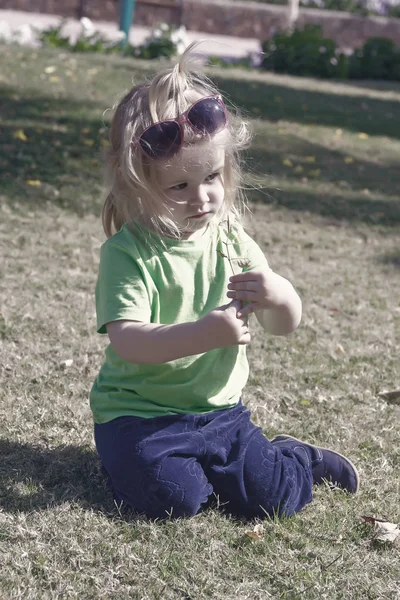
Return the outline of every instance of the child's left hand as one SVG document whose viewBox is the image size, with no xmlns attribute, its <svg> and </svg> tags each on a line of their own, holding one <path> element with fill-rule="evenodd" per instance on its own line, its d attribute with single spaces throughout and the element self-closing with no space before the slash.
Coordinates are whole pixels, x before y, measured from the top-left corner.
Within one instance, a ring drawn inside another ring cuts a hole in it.
<svg viewBox="0 0 400 600">
<path fill-rule="evenodd" d="M 229 278 L 228 290 L 227 297 L 248 303 L 239 311 L 238 316 L 243 316 L 249 313 L 260 310 L 278 308 L 286 304 L 288 285 L 291 287 L 290 283 L 271 269 L 265 271 L 255 270 L 245 271 Z"/>
</svg>

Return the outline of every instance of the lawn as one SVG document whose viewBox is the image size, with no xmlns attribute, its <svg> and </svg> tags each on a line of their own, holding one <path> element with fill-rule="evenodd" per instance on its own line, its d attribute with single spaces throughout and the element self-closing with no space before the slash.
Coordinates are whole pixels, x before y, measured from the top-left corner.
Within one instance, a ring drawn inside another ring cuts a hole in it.
<svg viewBox="0 0 400 600">
<path fill-rule="evenodd" d="M 333 83 L 240 71 L 215 69 L 209 72 L 255 127 L 255 141 L 246 156 L 252 214 L 248 227 L 265 251 L 272 267 L 292 280 L 304 302 L 303 323 L 295 334 L 281 339 L 264 335 L 254 322 L 249 357 L 252 374 L 243 399 L 268 437 L 283 431 L 348 454 L 360 469 L 362 488 L 355 498 L 323 485 L 315 491 L 315 501 L 292 519 L 263 521 L 264 529 L 256 540 L 247 534 L 257 523 L 236 522 L 216 506 L 188 520 L 156 522 L 120 511 L 105 484 L 94 449 L 88 393 L 102 361 L 106 340 L 95 333 L 94 291 L 102 234 L 99 213 L 104 197 L 101 182 L 101 160 L 110 109 L 125 89 L 154 70 L 156 65 L 117 57 L 0 47 L 0 193 L 1 207 L 0 423 L 0 597 L 5 600 L 101 599 L 242 600 L 400 599 L 399 545 L 375 541 L 372 525 L 362 521 L 363 514 L 400 523 L 400 400 L 387 400 L 381 393 L 400 388 L 400 311 L 400 85 L 367 82 Z"/>
</svg>

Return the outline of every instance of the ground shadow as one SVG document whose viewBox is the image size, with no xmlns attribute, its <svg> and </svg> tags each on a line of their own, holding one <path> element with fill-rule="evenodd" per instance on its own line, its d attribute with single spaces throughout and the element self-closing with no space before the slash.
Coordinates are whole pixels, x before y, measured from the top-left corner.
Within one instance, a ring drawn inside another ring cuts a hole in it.
<svg viewBox="0 0 400 600">
<path fill-rule="evenodd" d="M 75 100 L 71 98 L 54 98 L 33 93 L 28 96 L 21 95 L 18 89 L 4 88 L 0 91 L 0 109 L 2 116 L 2 143 L 0 147 L 0 184 L 3 196 L 9 199 L 10 204 L 28 204 L 32 208 L 45 206 L 47 201 L 80 214 L 87 212 L 99 213 L 101 201 L 92 201 L 101 184 L 100 160 L 106 136 L 102 112 L 103 106 L 94 102 Z M 94 120 L 93 114 L 99 115 Z"/>
<path fill-rule="evenodd" d="M 22 96 L 17 88 L 5 87 L 0 92 L 0 109 L 2 113 L 2 144 L 0 148 L 0 183 L 3 199 L 13 205 L 28 205 L 31 210 L 50 202 L 81 216 L 88 213 L 99 214 L 104 197 L 101 182 L 101 155 L 106 137 L 101 104 L 93 101 L 45 96 L 36 91 Z M 361 186 L 383 194 L 390 194 L 400 182 L 400 170 L 397 165 L 380 165 L 358 160 L 356 165 L 345 165 L 341 153 L 332 151 L 310 141 L 297 138 L 293 135 L 286 144 L 293 145 L 298 156 L 315 154 L 322 169 L 320 177 L 339 177 L 352 193 L 352 198 L 343 199 L 337 193 L 312 194 L 312 181 L 300 192 L 266 190 L 248 194 L 251 200 L 275 203 L 294 210 L 309 211 L 326 217 L 364 221 L 370 224 L 398 224 L 400 220 L 400 207 L 398 201 L 372 200 L 365 196 Z M 250 112 L 256 109 L 257 117 L 269 121 L 293 119 L 302 124 L 309 122 L 359 129 L 378 135 L 400 136 L 400 119 L 385 121 L 384 113 L 390 108 L 400 116 L 400 103 L 374 99 L 371 105 L 371 113 L 375 117 L 369 129 L 363 126 L 366 122 L 359 108 L 360 98 L 293 89 L 256 82 L 257 88 L 249 93 L 249 81 L 224 78 L 219 81 L 223 89 L 232 95 L 236 103 Z M 264 173 L 295 180 L 295 174 L 282 165 L 282 147 L 261 140 L 247 155 L 247 168 L 256 171 L 267 165 Z M 281 94 L 281 102 L 271 102 L 271 94 Z M 308 103 L 309 109 L 305 112 L 300 108 L 303 101 Z M 355 174 L 355 167 L 361 172 Z"/>
<path fill-rule="evenodd" d="M 400 270 L 400 250 L 396 251 L 385 254 L 378 257 L 378 262 L 381 264 L 390 266 Z"/>
<path fill-rule="evenodd" d="M 228 73 L 223 76 L 212 76 L 220 88 L 232 101 L 249 115 L 255 118 L 264 118 L 274 122 L 285 120 L 300 123 L 304 125 L 318 125 L 344 129 L 355 132 L 363 132 L 373 136 L 385 136 L 396 139 L 400 138 L 400 100 L 376 98 L 359 95 L 348 95 L 325 91 L 305 89 L 297 89 L 270 81 L 264 82 L 257 79 L 242 79 L 230 77 Z"/>
<path fill-rule="evenodd" d="M 21 512 L 45 510 L 68 502 L 76 504 L 85 509 L 95 510 L 102 513 L 107 517 L 115 518 L 116 514 L 121 519 L 131 522 L 138 519 L 146 518 L 125 504 L 116 505 L 112 492 L 96 452 L 90 447 L 68 445 L 49 449 L 37 445 L 0 440 L 0 509 L 13 514 Z M 229 513 L 227 507 L 219 507 L 218 499 L 213 495 L 202 505 L 201 512 L 219 508 Z M 237 517 L 238 522 L 243 519 Z"/>
<path fill-rule="evenodd" d="M 51 506 L 61 504 L 68 501 L 77 503 L 83 507 L 97 510 L 109 514 L 115 511 L 115 506 L 96 452 L 91 448 L 68 445 L 49 449 L 29 444 L 0 440 L 0 505 L 6 512 L 15 513 L 23 511 L 44 510 Z"/>
<path fill-rule="evenodd" d="M 394 194 L 395 189 L 400 189 L 400 169 L 395 165 L 381 165 L 359 160 L 350 165 L 344 163 L 342 153 L 327 149 L 309 141 L 294 139 L 293 150 L 298 156 L 313 155 L 317 157 L 317 164 L 301 163 L 303 170 L 299 176 L 293 168 L 289 168 L 283 164 L 281 154 L 273 149 L 260 146 L 250 149 L 247 155 L 247 165 L 251 171 L 250 184 L 247 196 L 251 201 L 277 205 L 301 212 L 305 211 L 334 219 L 362 222 L 372 225 L 398 226 L 400 222 L 400 198 Z M 291 184 L 284 189 L 278 189 L 268 185 L 268 178 L 277 178 L 286 179 Z M 261 177 L 267 183 L 264 189 L 251 189 L 251 180 L 257 181 Z M 318 177 L 313 180 L 312 175 L 318 166 Z M 330 192 L 325 188 L 330 184 Z"/>
<path fill-rule="evenodd" d="M 283 207 L 293 210 L 318 214 L 326 218 L 334 219 L 339 221 L 344 220 L 351 222 L 362 222 L 372 225 L 383 225 L 396 228 L 400 223 L 400 201 L 396 202 L 370 199 L 362 194 L 349 200 L 338 195 L 322 193 L 313 193 L 308 190 L 304 191 L 279 190 L 272 188 L 267 188 L 262 190 L 253 190 L 248 193 L 249 200 L 256 203 L 265 203 Z"/>
<path fill-rule="evenodd" d="M 378 162 L 356 159 L 350 164 L 345 163 L 342 151 L 330 149 L 312 141 L 300 139 L 291 134 L 290 143 L 293 153 L 298 159 L 292 157 L 293 165 L 289 169 L 284 163 L 282 153 L 273 148 L 264 147 L 264 145 L 256 145 L 247 152 L 247 164 L 257 176 L 258 173 L 283 178 L 292 182 L 299 181 L 310 173 L 309 179 L 312 183 L 312 176 L 317 174 L 316 183 L 328 182 L 337 186 L 344 185 L 346 189 L 355 192 L 366 190 L 371 193 L 398 197 L 397 190 L 400 190 L 400 155 L 398 163 L 382 164 Z M 312 155 L 316 162 L 310 165 L 302 161 L 302 157 Z M 301 165 L 302 171 L 299 175 L 295 169 L 296 164 Z"/>
<path fill-rule="evenodd" d="M 349 80 L 335 80 L 338 84 L 350 87 L 367 90 L 368 91 L 375 90 L 381 92 L 389 92 L 400 93 L 400 81 L 374 80 L 359 80 L 351 79 Z"/>
</svg>

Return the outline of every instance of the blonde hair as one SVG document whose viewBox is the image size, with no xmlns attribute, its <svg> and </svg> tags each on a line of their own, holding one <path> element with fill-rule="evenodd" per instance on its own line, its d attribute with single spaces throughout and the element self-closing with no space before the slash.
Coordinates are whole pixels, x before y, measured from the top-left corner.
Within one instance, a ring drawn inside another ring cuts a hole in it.
<svg viewBox="0 0 400 600">
<path fill-rule="evenodd" d="M 133 87 L 122 99 L 116 107 L 109 131 L 109 139 L 110 145 L 105 154 L 104 177 L 108 192 L 102 211 L 102 224 L 108 238 L 126 223 L 143 224 L 160 235 L 179 238 L 183 230 L 161 210 L 163 199 L 155 174 L 155 161 L 148 157 L 140 150 L 135 142 L 145 129 L 159 121 L 175 118 L 186 111 L 191 105 L 202 97 L 222 95 L 212 82 L 200 71 L 199 60 L 191 53 L 199 42 L 189 45 L 175 66 L 161 70 L 152 80 Z M 220 223 L 230 217 L 234 220 L 240 218 L 245 206 L 245 198 L 241 188 L 242 178 L 240 151 L 247 146 L 251 138 L 247 122 L 243 121 L 235 111 L 228 110 L 228 123 L 224 140 L 225 157 L 224 178 L 225 193 L 223 206 L 218 217 Z M 185 142 L 197 142 L 193 132 L 185 129 Z"/>
</svg>

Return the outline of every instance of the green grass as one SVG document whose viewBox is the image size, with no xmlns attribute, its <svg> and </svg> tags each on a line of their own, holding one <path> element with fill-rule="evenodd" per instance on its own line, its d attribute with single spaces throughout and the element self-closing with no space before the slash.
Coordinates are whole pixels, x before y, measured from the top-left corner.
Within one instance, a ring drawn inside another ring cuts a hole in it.
<svg viewBox="0 0 400 600">
<path fill-rule="evenodd" d="M 294 335 L 284 338 L 265 337 L 256 325 L 249 353 L 251 376 L 244 398 L 267 435 L 283 431 L 347 453 L 360 469 L 362 488 L 357 498 L 322 487 L 316 489 L 314 502 L 295 517 L 280 521 L 266 520 L 261 541 L 253 541 L 244 533 L 255 524 L 235 521 L 214 506 L 192 519 L 159 523 L 121 513 L 107 490 L 94 449 L 88 393 L 102 360 L 106 340 L 96 335 L 93 294 L 102 234 L 99 215 L 103 197 L 100 174 L 102 146 L 110 107 L 123 92 L 157 66 L 114 57 L 73 55 L 48 50 L 34 51 L 2 46 L 0 54 L 0 169 L 1 229 L 0 404 L 0 597 L 4 599 L 216 599 L 399 599 L 399 547 L 376 544 L 370 526 L 362 523 L 361 515 L 373 515 L 399 523 L 400 463 L 399 406 L 385 402 L 378 392 L 399 388 L 400 293 L 399 204 L 400 176 L 400 86 L 368 83 L 337 84 L 248 72 L 212 70 L 212 75 L 253 123 L 257 134 L 245 160 L 258 185 L 249 191 L 254 216 L 249 228 L 265 251 L 273 268 L 293 281 L 304 301 L 303 324 Z"/>
</svg>

